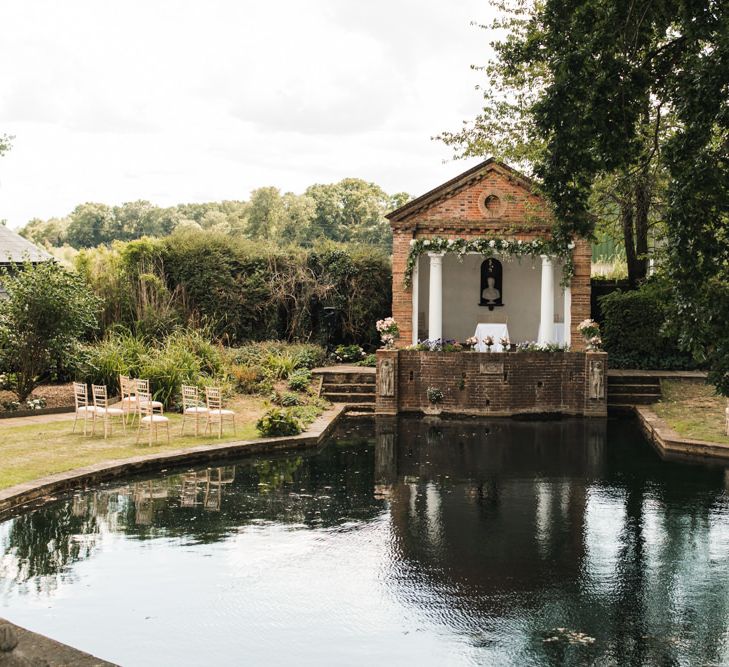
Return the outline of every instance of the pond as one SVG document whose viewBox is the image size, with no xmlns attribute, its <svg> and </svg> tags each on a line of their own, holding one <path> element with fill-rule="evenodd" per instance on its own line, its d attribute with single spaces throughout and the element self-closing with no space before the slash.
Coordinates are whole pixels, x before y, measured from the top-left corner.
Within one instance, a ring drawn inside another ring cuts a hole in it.
<svg viewBox="0 0 729 667">
<path fill-rule="evenodd" d="M 323 665 L 395 664 L 442 665 L 729 664 L 729 484 L 724 468 L 662 461 L 631 422 L 571 419 L 545 422 L 442 420 L 421 417 L 343 425 L 321 450 L 290 456 L 242 461 L 108 484 L 69 496 L 0 523 L 0 616 L 106 659 L 125 665 Z"/>
</svg>

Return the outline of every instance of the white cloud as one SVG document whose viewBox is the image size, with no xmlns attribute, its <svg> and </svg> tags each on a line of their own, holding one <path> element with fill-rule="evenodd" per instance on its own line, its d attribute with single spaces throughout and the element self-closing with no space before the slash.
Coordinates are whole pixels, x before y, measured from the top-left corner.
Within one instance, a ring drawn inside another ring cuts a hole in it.
<svg viewBox="0 0 729 667">
<path fill-rule="evenodd" d="M 488 35 L 468 24 L 472 20 L 487 22 L 489 7 L 479 0 L 445 3 L 440 0 L 370 0 L 358 3 L 335 0 L 272 0 L 267 3 L 225 1 L 121 0 L 4 0 L 0 7 L 3 38 L 0 42 L 0 132 L 17 135 L 13 150 L 0 160 L 0 217 L 17 227 L 32 217 L 60 216 L 82 201 L 118 202 L 146 198 L 164 206 L 186 201 L 245 198 L 252 189 L 266 184 L 299 193 L 309 184 L 356 176 L 377 182 L 387 190 L 420 193 L 470 166 L 464 163 L 444 164 L 451 152 L 429 138 L 438 132 L 459 127 L 462 119 L 473 116 L 479 108 L 478 77 L 468 66 L 486 60 Z"/>
</svg>

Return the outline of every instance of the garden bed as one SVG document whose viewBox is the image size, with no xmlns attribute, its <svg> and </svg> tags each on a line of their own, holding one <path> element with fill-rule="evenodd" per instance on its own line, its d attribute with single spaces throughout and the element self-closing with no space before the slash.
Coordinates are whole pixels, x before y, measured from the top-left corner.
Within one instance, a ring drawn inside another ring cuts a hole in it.
<svg viewBox="0 0 729 667">
<path fill-rule="evenodd" d="M 0 390 L 0 419 L 5 418 L 58 413 L 74 410 L 74 399 L 72 382 L 63 384 L 51 384 L 39 385 L 31 394 L 29 399 L 45 399 L 45 408 L 31 410 L 27 409 L 21 403 L 21 410 L 7 410 L 2 404 L 17 401 L 17 396 L 14 392 L 7 390 Z"/>
</svg>

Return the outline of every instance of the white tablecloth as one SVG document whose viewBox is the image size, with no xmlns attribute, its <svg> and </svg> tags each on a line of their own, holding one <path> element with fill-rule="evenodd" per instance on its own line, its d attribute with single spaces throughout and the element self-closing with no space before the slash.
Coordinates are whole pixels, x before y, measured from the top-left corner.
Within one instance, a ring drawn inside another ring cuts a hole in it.
<svg viewBox="0 0 729 667">
<path fill-rule="evenodd" d="M 554 336 L 555 342 L 563 346 L 565 342 L 565 332 L 564 323 L 560 322 L 554 322 Z"/>
<path fill-rule="evenodd" d="M 491 336 L 494 342 L 491 348 L 491 352 L 503 352 L 503 347 L 500 343 L 500 339 L 503 337 L 509 338 L 508 328 L 506 323 L 478 323 L 474 336 L 478 339 L 477 351 L 486 353 L 487 349 L 482 340 L 487 336 Z"/>
</svg>

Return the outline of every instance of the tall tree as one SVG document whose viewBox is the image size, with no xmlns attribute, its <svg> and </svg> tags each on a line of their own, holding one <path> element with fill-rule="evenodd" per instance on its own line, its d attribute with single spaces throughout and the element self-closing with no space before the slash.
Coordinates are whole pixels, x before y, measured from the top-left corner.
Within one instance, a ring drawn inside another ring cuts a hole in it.
<svg viewBox="0 0 729 667">
<path fill-rule="evenodd" d="M 592 21 L 599 28 L 608 20 L 619 21 L 620 5 L 641 4 L 595 0 L 567 3 L 569 9 L 538 2 L 496 0 L 493 4 L 500 12 L 498 19 L 485 28 L 506 36 L 492 43 L 496 57 L 482 68 L 488 82 L 483 88 L 484 108 L 474 121 L 466 122 L 459 132 L 443 132 L 438 138 L 455 149 L 456 158 L 490 154 L 515 164 L 528 173 L 548 177 L 540 167 L 548 163 L 551 137 L 543 122 L 547 99 L 565 72 L 582 71 L 588 82 L 598 85 L 594 91 L 561 86 L 559 94 L 562 104 L 554 113 L 564 123 L 574 124 L 584 120 L 588 101 L 600 94 L 599 78 L 589 79 L 601 63 L 611 68 L 607 76 L 620 76 L 619 64 L 642 58 L 640 42 L 631 31 L 630 21 L 610 39 L 606 34 L 597 35 L 590 32 Z M 634 143 L 624 148 L 613 136 L 614 144 L 603 147 L 608 158 L 597 160 L 594 165 L 596 187 L 583 190 L 586 216 L 575 231 L 590 235 L 596 220 L 624 245 L 630 282 L 634 284 L 647 276 L 649 230 L 661 221 L 664 177 L 660 148 L 667 132 L 667 113 L 653 97 L 645 95 L 639 100 L 640 114 L 625 115 L 614 100 L 602 100 L 587 112 L 589 118 L 614 123 L 619 119 L 634 126 L 637 131 Z M 623 151 L 627 147 L 633 152 L 625 162 L 612 160 L 611 151 Z M 649 46 L 656 44 L 657 36 L 650 31 L 641 37 Z M 595 157 L 589 151 L 580 157 L 567 152 L 570 160 L 590 160 Z M 555 34 L 552 23 L 559 20 L 564 34 Z M 559 216 L 571 215 L 569 211 L 558 210 Z"/>
<path fill-rule="evenodd" d="M 591 234 L 595 224 L 590 205 L 597 183 L 607 174 L 625 175 L 638 185 L 630 190 L 637 210 L 646 203 L 645 166 L 661 150 L 666 168 L 666 222 L 669 269 L 678 305 L 675 322 L 685 346 L 709 360 L 712 380 L 721 392 L 729 396 L 729 10 L 724 0 L 543 0 L 521 14 L 516 32 L 497 49 L 508 73 L 518 72 L 525 62 L 542 66 L 543 88 L 529 108 L 533 131 L 542 143 L 533 167 L 556 214 L 560 234 Z M 664 135 L 658 121 L 670 112 L 673 124 Z"/>
</svg>

